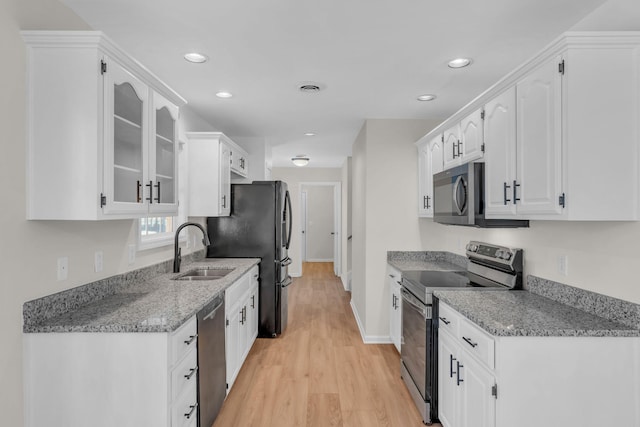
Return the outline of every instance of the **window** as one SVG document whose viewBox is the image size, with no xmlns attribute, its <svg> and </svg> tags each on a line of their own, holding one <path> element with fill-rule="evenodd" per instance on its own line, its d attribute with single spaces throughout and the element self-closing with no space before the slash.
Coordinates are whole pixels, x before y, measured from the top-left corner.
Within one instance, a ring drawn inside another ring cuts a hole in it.
<svg viewBox="0 0 640 427">
<path fill-rule="evenodd" d="M 173 242 L 175 230 L 178 224 L 178 217 L 169 216 L 167 217 L 147 217 L 139 219 L 138 223 L 139 225 L 139 236 L 138 249 L 147 249 L 154 248 L 171 244 Z"/>
</svg>

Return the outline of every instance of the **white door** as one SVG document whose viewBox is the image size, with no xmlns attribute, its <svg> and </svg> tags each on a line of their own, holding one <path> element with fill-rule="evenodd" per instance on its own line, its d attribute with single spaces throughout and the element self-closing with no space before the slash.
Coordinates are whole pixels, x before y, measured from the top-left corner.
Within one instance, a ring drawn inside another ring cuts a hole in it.
<svg viewBox="0 0 640 427">
<path fill-rule="evenodd" d="M 439 135 L 425 145 L 420 147 L 419 154 L 419 189 L 418 212 L 420 217 L 433 217 L 433 175 L 443 170 L 443 148 L 442 137 Z"/>
<path fill-rule="evenodd" d="M 103 209 L 104 213 L 143 213 L 148 211 L 148 200 L 152 184 L 148 182 L 148 138 L 147 133 L 148 127 L 149 89 L 145 84 L 115 62 L 107 60 L 107 70 L 104 84 L 105 114 L 104 142 L 104 188 L 106 203 Z"/>
<path fill-rule="evenodd" d="M 512 87 L 485 105 L 484 137 L 485 143 L 485 206 L 487 217 L 497 217 L 514 216 L 516 212 L 516 206 L 513 202 L 513 182 L 516 178 L 516 89 Z"/>
<path fill-rule="evenodd" d="M 447 333 L 441 333 L 439 338 L 438 359 L 438 392 L 439 396 L 438 405 L 438 416 L 443 427 L 457 427 L 456 413 L 458 406 L 458 402 L 457 369 L 457 347 Z"/>
<path fill-rule="evenodd" d="M 335 222 L 334 199 L 334 185 L 305 185 L 304 190 L 307 194 L 306 200 L 307 204 L 306 217 L 307 215 L 306 230 L 306 260 L 312 262 L 334 262 L 335 237 L 336 235 Z"/>
<path fill-rule="evenodd" d="M 482 109 L 479 109 L 462 120 L 460 126 L 460 140 L 461 146 L 460 150 L 461 162 L 464 163 L 482 158 L 483 154 L 482 147 L 484 139 L 483 130 Z"/>
<path fill-rule="evenodd" d="M 149 180 L 153 182 L 152 195 L 149 207 L 150 212 L 177 214 L 178 206 L 178 108 L 163 97 L 156 93 L 152 93 L 153 105 L 151 112 L 151 140 L 149 146 Z"/>
<path fill-rule="evenodd" d="M 306 252 L 307 244 L 307 239 L 306 235 L 307 225 L 307 192 L 302 190 L 301 195 L 301 259 L 303 262 L 307 260 L 307 250 Z"/>
<path fill-rule="evenodd" d="M 443 161 L 444 169 L 448 169 L 457 165 L 460 163 L 459 156 L 460 158 L 460 149 L 459 124 L 449 129 L 444 132 L 444 140 L 443 144 L 444 152 Z"/>
<path fill-rule="evenodd" d="M 529 74 L 516 86 L 517 100 L 517 180 L 515 191 L 518 214 L 562 214 L 562 209 L 557 201 L 562 191 L 561 172 L 562 150 L 561 123 L 561 75 L 558 70 L 559 57 L 544 64 Z"/>
<path fill-rule="evenodd" d="M 495 380 L 491 373 L 474 361 L 472 357 L 462 353 L 465 359 L 458 369 L 460 370 L 459 374 L 462 381 L 460 388 L 461 392 L 461 406 L 458 414 L 460 422 L 456 423 L 461 427 L 495 427 L 496 420 L 496 405 L 495 398 L 492 394 L 492 388 L 495 384 Z"/>
<path fill-rule="evenodd" d="M 231 184 L 230 179 L 231 157 L 231 151 L 228 145 L 221 142 L 219 147 L 220 151 L 219 185 L 219 216 L 229 216 L 231 207 L 230 192 Z"/>
</svg>

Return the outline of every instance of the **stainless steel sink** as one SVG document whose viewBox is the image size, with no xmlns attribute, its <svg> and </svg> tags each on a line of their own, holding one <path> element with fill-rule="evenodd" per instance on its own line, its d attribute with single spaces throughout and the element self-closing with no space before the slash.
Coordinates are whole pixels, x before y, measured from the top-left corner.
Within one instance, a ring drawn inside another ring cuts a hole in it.
<svg viewBox="0 0 640 427">
<path fill-rule="evenodd" d="M 232 269 L 221 269 L 203 268 L 191 270 L 176 277 L 174 280 L 217 280 L 222 278 L 226 276 L 234 270 Z"/>
</svg>

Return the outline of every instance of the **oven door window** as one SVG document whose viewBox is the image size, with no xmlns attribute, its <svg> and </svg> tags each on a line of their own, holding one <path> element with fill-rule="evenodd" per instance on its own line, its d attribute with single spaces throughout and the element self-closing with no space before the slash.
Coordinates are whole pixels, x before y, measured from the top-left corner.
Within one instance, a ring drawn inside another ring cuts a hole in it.
<svg viewBox="0 0 640 427">
<path fill-rule="evenodd" d="M 403 337 L 401 347 L 401 353 L 402 361 L 424 399 L 428 400 L 429 397 L 426 389 L 427 375 L 427 325 L 430 329 L 431 321 L 425 319 L 424 310 L 416 306 L 416 302 L 420 304 L 414 297 L 404 290 L 402 292 L 403 301 L 402 308 L 402 333 Z"/>
</svg>

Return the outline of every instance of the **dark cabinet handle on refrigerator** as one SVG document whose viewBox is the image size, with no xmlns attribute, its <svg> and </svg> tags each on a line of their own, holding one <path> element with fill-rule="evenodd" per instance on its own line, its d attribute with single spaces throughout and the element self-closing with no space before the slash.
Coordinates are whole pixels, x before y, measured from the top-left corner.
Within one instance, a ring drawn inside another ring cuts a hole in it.
<svg viewBox="0 0 640 427">
<path fill-rule="evenodd" d="M 290 196 L 288 190 L 285 195 L 285 201 L 287 202 L 288 208 L 289 223 L 288 226 L 288 233 L 286 245 L 286 249 L 288 250 L 290 246 L 291 237 L 292 233 L 292 214 L 291 201 Z"/>
<path fill-rule="evenodd" d="M 478 344 L 473 342 L 471 339 L 463 336 L 462 339 L 472 347 L 475 348 Z"/>
<path fill-rule="evenodd" d="M 151 204 L 153 203 L 153 181 L 149 181 L 149 184 L 145 185 L 145 186 L 149 188 L 149 196 L 146 200 Z"/>
<path fill-rule="evenodd" d="M 136 192 L 137 196 L 136 195 L 137 203 L 141 203 L 142 199 L 140 194 L 142 185 L 140 181 L 138 179 L 137 184 L 137 188 Z"/>
<path fill-rule="evenodd" d="M 159 180 L 155 186 L 157 189 L 157 196 L 154 200 L 160 203 L 161 197 L 161 184 Z"/>
<path fill-rule="evenodd" d="M 450 354 L 450 378 L 453 378 L 453 375 L 457 373 L 453 371 L 453 362 L 457 360 L 458 359 L 454 358 L 452 354 Z"/>
<path fill-rule="evenodd" d="M 513 203 L 515 204 L 521 199 L 517 197 L 517 187 L 521 186 L 520 185 L 519 183 L 518 185 L 515 179 L 513 182 Z"/>
<path fill-rule="evenodd" d="M 457 367 L 456 377 L 457 379 L 457 383 L 458 387 L 464 381 L 460 376 L 460 368 L 461 368 L 465 367 L 458 361 L 456 361 Z"/>
<path fill-rule="evenodd" d="M 506 204 L 511 201 L 511 200 L 507 198 L 507 189 L 511 188 L 511 186 L 508 186 L 506 181 L 503 184 L 503 193 L 504 205 L 508 205 Z"/>
</svg>

